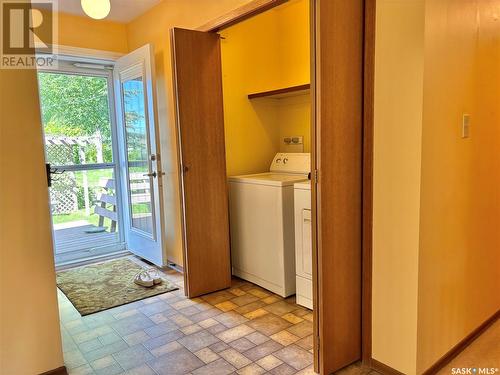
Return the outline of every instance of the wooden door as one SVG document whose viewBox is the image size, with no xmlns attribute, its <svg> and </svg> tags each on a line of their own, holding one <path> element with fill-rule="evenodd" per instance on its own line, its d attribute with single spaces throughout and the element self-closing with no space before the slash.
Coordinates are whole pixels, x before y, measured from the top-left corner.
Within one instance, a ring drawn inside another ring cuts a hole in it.
<svg viewBox="0 0 500 375">
<path fill-rule="evenodd" d="M 175 28 L 172 33 L 174 76 L 181 175 L 185 285 L 186 294 L 190 297 L 194 297 L 229 287 L 231 283 L 228 206 L 228 195 L 226 175 L 221 63 L 219 34 Z"/>
<path fill-rule="evenodd" d="M 316 363 L 321 374 L 329 374 L 361 359 L 361 307 L 362 267 L 361 260 L 362 238 L 362 202 L 363 50 L 363 0 L 312 0 L 313 10 L 314 57 L 313 84 L 315 110 L 314 115 L 315 120 L 313 161 L 317 174 L 317 184 L 313 185 L 313 218 L 317 262 L 314 269 L 315 303 Z"/>
</svg>

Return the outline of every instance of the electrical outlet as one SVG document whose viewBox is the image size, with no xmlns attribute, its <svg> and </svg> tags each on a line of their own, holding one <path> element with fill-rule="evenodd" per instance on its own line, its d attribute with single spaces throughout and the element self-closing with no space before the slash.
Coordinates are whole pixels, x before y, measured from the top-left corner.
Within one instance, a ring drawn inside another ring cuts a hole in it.
<svg viewBox="0 0 500 375">
<path fill-rule="evenodd" d="M 286 136 L 283 138 L 283 142 L 287 145 L 298 145 L 303 144 L 303 136 Z"/>
</svg>

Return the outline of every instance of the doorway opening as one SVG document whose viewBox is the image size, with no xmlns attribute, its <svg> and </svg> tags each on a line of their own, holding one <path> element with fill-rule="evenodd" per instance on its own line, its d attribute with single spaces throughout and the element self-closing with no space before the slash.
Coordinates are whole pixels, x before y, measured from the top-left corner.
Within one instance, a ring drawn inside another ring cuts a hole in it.
<svg viewBox="0 0 500 375">
<path fill-rule="evenodd" d="M 227 288 L 231 291 L 241 280 L 252 283 L 266 300 L 248 308 L 255 308 L 255 313 L 250 312 L 248 326 L 258 329 L 268 322 L 279 328 L 269 336 L 273 340 L 288 336 L 289 352 L 313 365 L 314 359 L 313 298 L 313 255 L 311 187 L 312 112 L 311 93 L 311 47 L 310 2 L 306 0 L 293 0 L 224 28 L 217 33 L 174 29 L 173 34 L 178 127 L 184 211 L 184 264 L 187 296 L 194 297 Z M 296 343 L 307 337 L 309 346 L 305 349 Z"/>
<path fill-rule="evenodd" d="M 310 236 L 312 244 L 302 247 L 301 271 L 310 270 L 314 313 L 314 351 L 315 369 L 323 373 L 330 373 L 361 359 L 362 338 L 368 337 L 369 333 L 362 333 L 362 290 L 364 302 L 369 296 L 368 288 L 369 268 L 362 269 L 363 248 L 369 228 L 363 233 L 363 221 L 369 214 L 368 200 L 363 202 L 364 165 L 363 156 L 363 117 L 371 108 L 364 109 L 363 85 L 364 75 L 364 43 L 365 1 L 347 2 L 311 1 L 311 55 L 306 57 L 312 62 L 309 77 L 312 98 L 310 136 L 311 158 L 310 206 L 301 207 L 295 227 L 303 236 L 291 248 Z M 241 60 L 243 79 L 235 84 L 237 89 L 246 89 L 229 98 L 230 102 L 255 101 L 251 111 L 234 111 L 234 105 L 227 106 L 226 81 L 235 76 L 220 57 L 225 45 L 231 44 L 231 31 L 267 13 L 262 12 L 292 5 L 297 2 L 267 1 L 265 9 L 258 11 L 259 7 L 223 17 L 198 31 L 179 29 L 173 30 L 175 77 L 183 207 L 184 263 L 187 295 L 193 297 L 231 286 L 231 267 L 240 267 L 240 257 L 233 250 L 241 245 L 234 242 L 244 238 L 258 246 L 264 246 L 258 237 L 274 232 L 268 226 L 255 234 L 248 225 L 240 226 L 246 216 L 257 225 L 267 222 L 272 215 L 256 215 L 259 210 L 274 207 L 279 211 L 284 207 L 274 205 L 280 198 L 261 204 L 248 195 L 227 188 L 228 169 L 245 158 L 229 158 L 246 149 L 250 150 L 250 160 L 245 167 L 256 165 L 261 154 L 272 142 L 258 142 L 247 122 L 253 116 L 262 122 L 273 118 L 270 102 L 297 99 L 307 88 L 307 81 L 255 91 L 248 90 L 268 79 L 266 74 L 274 55 L 283 45 L 277 44 L 267 49 L 262 60 L 255 62 L 254 55 L 245 56 L 245 46 L 265 42 L 269 32 L 279 25 L 279 21 L 241 34 L 249 38 L 232 52 L 236 57 L 246 56 Z M 298 154 L 293 152 L 273 155 L 270 169 L 243 171 L 243 178 L 251 185 L 264 185 L 262 173 L 278 171 L 273 165 L 290 159 L 289 155 Z M 285 266 L 285 257 L 268 257 L 269 264 L 263 265 L 275 278 Z M 233 115 L 235 127 L 243 136 L 229 148 L 234 135 L 222 122 Z M 285 129 L 286 146 L 301 146 L 300 132 L 294 134 Z M 263 276 L 238 273 L 248 279 L 270 290 L 274 287 L 261 281 Z M 256 264 L 258 251 L 249 250 L 246 261 Z M 275 76 L 285 75 L 291 64 L 288 60 Z M 245 205 L 244 211 L 231 206 L 235 200 Z M 259 127 L 268 136 L 278 129 Z M 312 263 L 304 262 L 305 253 L 312 253 Z M 253 64 L 260 66 L 262 71 L 253 75 Z M 289 232 L 284 238 L 292 241 L 297 238 Z M 213 243 L 207 239 L 206 232 L 218 240 Z M 225 193 L 229 195 L 229 206 L 224 198 Z M 364 150 L 369 152 L 369 137 Z M 244 182 L 229 179 L 229 184 Z M 207 268 L 213 270 L 211 274 L 203 273 Z M 260 105 L 263 111 L 255 117 Z M 291 116 L 290 123 L 300 118 Z M 195 71 L 192 66 L 204 67 Z M 369 163 L 371 155 L 364 156 Z M 222 35 L 222 42 L 216 32 Z"/>
<path fill-rule="evenodd" d="M 57 69 L 38 71 L 40 101 L 45 143 L 46 164 L 50 196 L 50 207 L 53 226 L 54 252 L 56 266 L 65 267 L 121 255 L 129 251 L 160 267 L 167 265 L 166 252 L 163 242 L 162 174 L 159 151 L 154 79 L 154 52 L 151 45 L 146 45 L 116 60 L 102 60 L 92 56 L 93 51 L 81 50 L 82 54 L 89 52 L 88 56 L 82 57 L 61 55 Z"/>
<path fill-rule="evenodd" d="M 232 274 L 252 282 L 285 298 L 296 295 L 299 304 L 312 310 L 312 256 L 310 179 L 311 171 L 311 93 L 310 5 L 308 0 L 293 0 L 220 31 L 221 39 L 222 83 L 223 89 L 226 168 L 229 188 L 229 218 Z"/>
<path fill-rule="evenodd" d="M 125 247 L 119 193 L 117 186 L 120 172 L 117 161 L 117 149 L 116 126 L 113 120 L 112 72 L 108 70 L 85 69 L 68 63 L 61 63 L 59 70 L 38 72 L 40 101 L 44 134 L 47 169 L 50 177 L 50 209 L 52 218 L 55 262 L 58 266 L 95 257 L 100 257 L 123 251 Z"/>
</svg>

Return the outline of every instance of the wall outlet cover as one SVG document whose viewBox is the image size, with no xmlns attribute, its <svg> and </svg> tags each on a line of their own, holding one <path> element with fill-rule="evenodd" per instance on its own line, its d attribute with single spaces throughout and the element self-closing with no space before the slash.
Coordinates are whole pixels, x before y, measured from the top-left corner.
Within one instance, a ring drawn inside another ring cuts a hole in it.
<svg viewBox="0 0 500 375">
<path fill-rule="evenodd" d="M 288 145 L 298 145 L 303 144 L 303 136 L 286 136 L 283 138 L 283 142 Z"/>
</svg>

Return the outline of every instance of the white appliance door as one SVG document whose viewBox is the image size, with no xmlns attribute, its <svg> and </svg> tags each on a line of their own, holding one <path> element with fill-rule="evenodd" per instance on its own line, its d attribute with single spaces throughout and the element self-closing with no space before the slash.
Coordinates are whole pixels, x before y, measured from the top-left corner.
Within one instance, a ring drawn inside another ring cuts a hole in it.
<svg viewBox="0 0 500 375">
<path fill-rule="evenodd" d="M 114 69 L 114 82 L 120 152 L 120 164 L 122 178 L 121 182 L 123 195 L 122 200 L 124 207 L 124 228 L 127 247 L 133 253 L 159 266 L 166 266 L 166 255 L 162 240 L 163 229 L 162 200 L 162 176 L 159 151 L 154 78 L 154 54 L 152 45 L 146 45 L 117 60 Z"/>
</svg>

